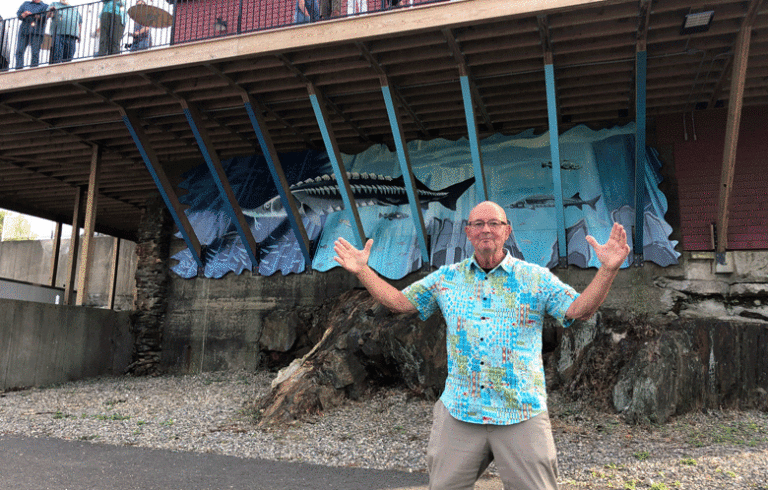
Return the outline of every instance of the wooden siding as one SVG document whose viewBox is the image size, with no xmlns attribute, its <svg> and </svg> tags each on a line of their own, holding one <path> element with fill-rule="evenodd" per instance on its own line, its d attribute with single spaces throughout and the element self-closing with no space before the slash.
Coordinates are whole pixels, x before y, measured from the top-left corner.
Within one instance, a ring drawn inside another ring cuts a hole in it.
<svg viewBox="0 0 768 490">
<path fill-rule="evenodd" d="M 684 251 L 713 250 L 712 225 L 716 220 L 717 204 L 724 147 L 724 138 L 727 114 L 724 110 L 704 111 L 682 115 L 660 117 L 657 126 L 659 143 L 673 143 L 676 175 L 678 182 L 682 244 Z M 768 195 L 768 129 L 765 124 L 768 119 L 768 106 L 745 108 L 741 121 L 728 234 L 728 248 L 732 250 L 768 249 L 768 207 L 765 202 Z"/>
</svg>

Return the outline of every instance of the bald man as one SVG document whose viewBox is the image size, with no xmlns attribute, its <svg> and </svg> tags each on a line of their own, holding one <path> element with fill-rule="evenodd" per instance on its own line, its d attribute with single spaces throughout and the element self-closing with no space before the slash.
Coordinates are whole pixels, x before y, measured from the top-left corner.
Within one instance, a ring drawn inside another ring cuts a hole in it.
<svg viewBox="0 0 768 490">
<path fill-rule="evenodd" d="M 605 299 L 613 281 L 630 250 L 623 227 L 615 222 L 607 242 L 601 246 L 591 235 L 586 238 L 602 265 L 581 295 L 545 268 L 513 258 L 503 246 L 512 231 L 504 210 L 495 203 L 486 200 L 471 211 L 464 231 L 474 248 L 474 256 L 459 263 L 445 266 L 400 291 L 378 276 L 367 264 L 373 243 L 370 239 L 360 251 L 340 237 L 335 243 L 336 261 L 359 279 L 376 300 L 396 312 L 418 312 L 422 319 L 428 319 L 439 307 L 447 323 L 448 374 L 443 394 L 435 406 L 427 456 L 431 490 L 471 489 L 493 459 L 506 489 L 552 490 L 557 488 L 557 459 L 547 411 L 545 378 L 541 355 L 543 320 L 546 313 L 567 328 L 575 319 L 586 320 L 592 316 Z"/>
</svg>

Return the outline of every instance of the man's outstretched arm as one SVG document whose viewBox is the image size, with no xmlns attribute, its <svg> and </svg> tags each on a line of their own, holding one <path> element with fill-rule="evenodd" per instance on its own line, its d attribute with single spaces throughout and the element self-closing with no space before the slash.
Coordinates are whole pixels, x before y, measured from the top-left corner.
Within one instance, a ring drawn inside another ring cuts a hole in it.
<svg viewBox="0 0 768 490">
<path fill-rule="evenodd" d="M 368 240 L 363 250 L 358 250 L 343 238 L 339 238 L 333 246 L 337 256 L 333 259 L 347 270 L 355 275 L 377 301 L 393 311 L 403 313 L 412 313 L 418 311 L 411 302 L 397 289 L 383 279 L 367 265 L 373 243 L 373 240 Z"/>
<path fill-rule="evenodd" d="M 593 279 L 587 287 L 571 305 L 566 313 L 566 317 L 582 320 L 587 320 L 593 315 L 604 301 L 617 274 L 620 267 L 630 252 L 630 248 L 627 242 L 626 232 L 620 224 L 614 223 L 609 239 L 604 245 L 600 245 L 591 235 L 585 238 L 595 251 L 598 258 L 601 262 L 601 266 Z"/>
</svg>

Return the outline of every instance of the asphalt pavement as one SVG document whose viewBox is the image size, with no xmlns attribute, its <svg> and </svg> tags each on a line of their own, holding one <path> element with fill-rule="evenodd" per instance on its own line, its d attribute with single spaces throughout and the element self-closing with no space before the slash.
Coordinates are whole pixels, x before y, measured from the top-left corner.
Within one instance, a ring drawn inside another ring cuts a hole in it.
<svg viewBox="0 0 768 490">
<path fill-rule="evenodd" d="M 207 454 L 151 449 L 55 439 L 0 435 L 0 488 L 10 490 L 212 490 L 238 489 L 259 490 L 297 489 L 308 490 L 332 489 L 337 490 L 367 489 L 426 490 L 428 478 L 425 473 L 412 473 L 354 468 L 343 468 Z"/>
</svg>

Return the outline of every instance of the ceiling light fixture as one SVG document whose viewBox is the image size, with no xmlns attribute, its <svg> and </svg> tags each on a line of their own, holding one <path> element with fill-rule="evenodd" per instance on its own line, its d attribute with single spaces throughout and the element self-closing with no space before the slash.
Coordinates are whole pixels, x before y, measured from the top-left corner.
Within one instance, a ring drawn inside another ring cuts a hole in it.
<svg viewBox="0 0 768 490">
<path fill-rule="evenodd" d="M 714 11 L 704 11 L 706 12 L 691 13 L 687 14 L 681 27 L 680 35 L 687 35 L 695 33 L 707 31 L 709 28 L 713 19 Z"/>
</svg>

